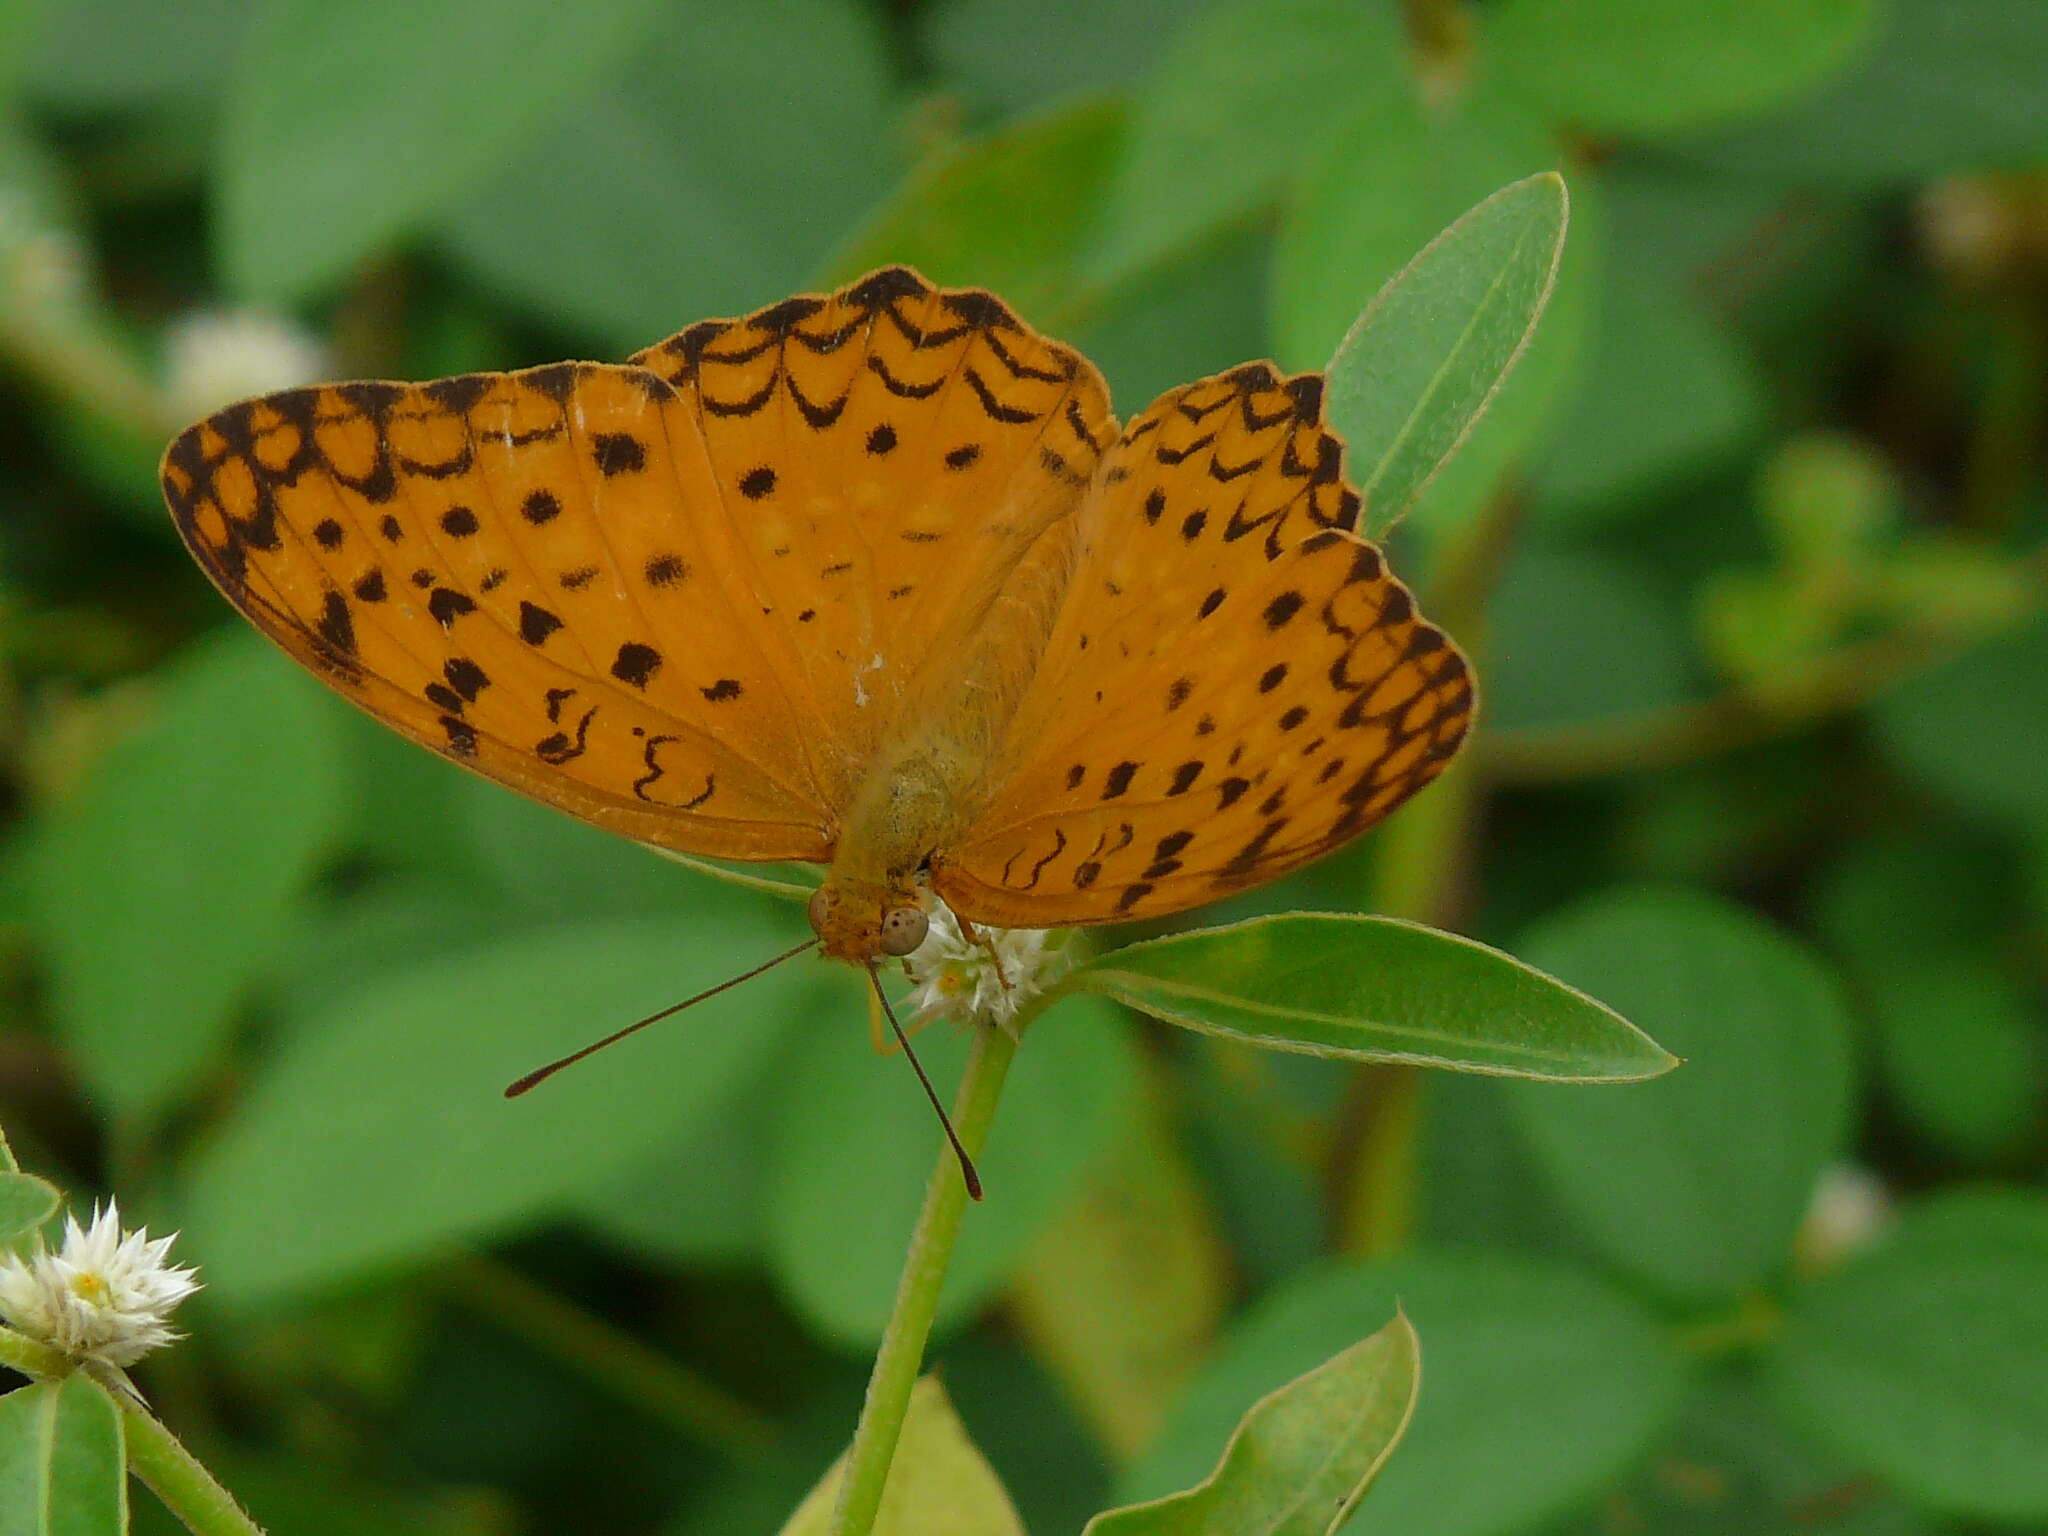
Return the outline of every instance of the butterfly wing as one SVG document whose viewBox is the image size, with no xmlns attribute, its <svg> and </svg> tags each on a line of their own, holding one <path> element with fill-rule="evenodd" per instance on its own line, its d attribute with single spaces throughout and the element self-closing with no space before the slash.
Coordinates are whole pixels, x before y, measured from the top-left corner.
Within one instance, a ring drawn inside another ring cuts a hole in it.
<svg viewBox="0 0 2048 1536">
<path fill-rule="evenodd" d="M 932 886 L 964 916 L 1000 926 L 1046 927 L 1163 915 L 1274 879 L 1355 837 L 1438 774 L 1462 741 L 1474 698 L 1465 661 L 1441 632 L 1417 617 L 1408 591 L 1387 572 L 1379 551 L 1353 532 L 1360 500 L 1343 482 L 1341 445 L 1321 427 L 1321 380 L 1252 365 L 1170 392 L 1132 422 L 1107 456 L 1082 517 L 1082 553 L 1044 658 L 997 759 L 987 799 L 967 833 L 932 859 Z"/>
<path fill-rule="evenodd" d="M 639 841 L 741 859 L 829 859 L 850 785 L 928 629 L 1000 577 L 1029 541 L 1023 522 L 1070 512 L 1110 430 L 1099 380 L 1074 354 L 1039 341 L 987 295 L 937 290 L 896 268 L 833 295 L 792 299 L 741 321 L 706 323 L 622 366 L 581 363 L 409 385 L 365 383 L 289 391 L 240 404 L 187 430 L 166 452 L 161 479 L 185 542 L 231 602 L 299 661 L 401 733 L 511 787 Z M 926 612 L 890 591 L 925 584 Z"/>
<path fill-rule="evenodd" d="M 936 289 L 908 268 L 885 268 L 832 295 L 796 297 L 741 321 L 701 323 L 634 358 L 681 391 L 696 414 L 714 477 L 734 504 L 732 556 L 764 606 L 795 620 L 784 662 L 808 699 L 808 732 L 831 749 L 816 771 L 838 804 L 853 793 L 907 701 L 920 667 L 953 651 L 982 624 L 1019 559 L 1047 527 L 1075 513 L 1116 430 L 1101 377 L 1077 352 L 1037 336 L 987 291 Z"/>
</svg>

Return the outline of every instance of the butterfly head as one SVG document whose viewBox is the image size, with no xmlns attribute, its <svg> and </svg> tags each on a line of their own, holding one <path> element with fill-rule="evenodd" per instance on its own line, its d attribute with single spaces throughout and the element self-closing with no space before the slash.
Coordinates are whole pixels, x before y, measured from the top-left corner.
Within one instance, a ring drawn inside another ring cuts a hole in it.
<svg viewBox="0 0 2048 1536">
<path fill-rule="evenodd" d="M 928 930 L 928 918 L 914 891 L 858 882 L 828 882 L 812 895 L 808 915 L 824 955 L 865 965 L 881 959 L 909 955 L 923 943 Z"/>
</svg>

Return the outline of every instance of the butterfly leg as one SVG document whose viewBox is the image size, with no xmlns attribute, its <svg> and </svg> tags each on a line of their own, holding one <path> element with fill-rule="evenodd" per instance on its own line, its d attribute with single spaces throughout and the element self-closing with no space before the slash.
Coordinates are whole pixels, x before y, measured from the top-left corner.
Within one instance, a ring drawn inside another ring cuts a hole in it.
<svg viewBox="0 0 2048 1536">
<path fill-rule="evenodd" d="M 1003 966 L 1001 957 L 992 937 L 981 932 L 969 919 L 956 913 L 955 915 L 964 938 L 983 949 L 987 953 L 1000 985 L 1007 994 L 1013 989 Z"/>
<path fill-rule="evenodd" d="M 885 1023 L 880 996 L 876 990 L 870 988 L 868 995 L 868 1016 L 872 1049 L 879 1055 L 894 1054 L 897 1048 L 893 1035 Z"/>
</svg>

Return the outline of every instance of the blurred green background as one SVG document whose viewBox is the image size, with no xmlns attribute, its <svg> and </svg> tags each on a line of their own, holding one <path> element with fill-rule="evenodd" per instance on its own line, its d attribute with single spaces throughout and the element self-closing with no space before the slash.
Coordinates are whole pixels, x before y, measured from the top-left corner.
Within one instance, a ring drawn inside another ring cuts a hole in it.
<svg viewBox="0 0 2048 1536">
<path fill-rule="evenodd" d="M 2048 5 L 2026 0 L 512 0 L 0 0 L 0 1118 L 24 1166 L 167 1231 L 210 1285 L 181 1315 L 193 1338 L 140 1373 L 160 1413 L 281 1533 L 772 1532 L 848 1435 L 936 1133 L 901 1064 L 872 1057 L 857 988 L 825 967 L 788 967 L 509 1106 L 498 1089 L 526 1068 L 791 942 L 801 910 L 710 881 L 478 782 L 370 725 L 242 629 L 178 548 L 153 473 L 168 435 L 235 397 L 326 376 L 420 376 L 627 352 L 682 327 L 901 258 L 942 282 L 987 285 L 1101 364 L 1126 415 L 1163 388 L 1258 355 L 1315 368 L 1382 282 L 1472 202 L 1531 171 L 1564 169 L 1575 216 L 1558 296 L 1523 367 L 1396 540 L 1396 561 L 1479 662 L 1484 723 L 1458 774 L 1353 851 L 1214 916 L 1308 907 L 1394 911 L 1500 943 L 1621 1009 L 1689 1064 L 1641 1088 L 1508 1085 L 1251 1054 L 1071 1000 L 1033 1030 L 1002 1109 L 935 1350 L 951 1393 L 1035 1532 L 1073 1531 L 1101 1504 L 1194 1481 L 1254 1396 L 1408 1309 L 1426 1361 L 1415 1430 L 1350 1531 L 1436 1536 L 2048 1530 L 2048 1200 L 2041 1191 L 2048 896 Z M 957 1071 L 961 1043 L 931 1031 L 927 1061 Z"/>
</svg>

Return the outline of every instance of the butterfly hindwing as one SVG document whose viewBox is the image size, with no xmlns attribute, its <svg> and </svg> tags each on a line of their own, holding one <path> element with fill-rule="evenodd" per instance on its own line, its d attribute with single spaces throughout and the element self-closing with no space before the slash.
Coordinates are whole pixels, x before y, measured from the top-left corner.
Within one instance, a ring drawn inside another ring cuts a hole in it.
<svg viewBox="0 0 2048 1536">
<path fill-rule="evenodd" d="M 933 887 L 968 918 L 1003 926 L 1045 927 L 1151 916 L 1184 909 L 1278 877 L 1350 840 L 1435 776 L 1459 746 L 1471 711 L 1472 685 L 1462 656 L 1422 618 L 1375 548 L 1353 533 L 1359 498 L 1343 484 L 1341 448 L 1321 426 L 1319 379 L 1283 379 L 1255 364 L 1170 393 L 1132 423 L 1106 460 L 1082 519 L 1083 551 L 1045 656 L 997 761 L 988 798 L 967 833 L 933 859 Z"/>
</svg>

